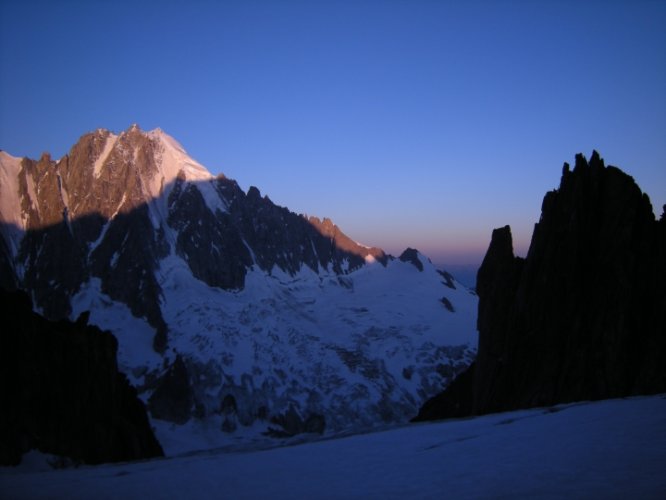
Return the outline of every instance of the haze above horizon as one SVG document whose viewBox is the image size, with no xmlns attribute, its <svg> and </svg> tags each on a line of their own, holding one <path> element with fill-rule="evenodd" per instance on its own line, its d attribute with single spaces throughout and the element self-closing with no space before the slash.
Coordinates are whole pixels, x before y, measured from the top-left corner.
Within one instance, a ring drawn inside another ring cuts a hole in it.
<svg viewBox="0 0 666 500">
<path fill-rule="evenodd" d="M 666 197 L 666 1 L 449 2 L 414 1 L 240 2 L 0 1 L 0 148 L 16 156 L 38 157 L 45 150 L 60 159 L 83 133 L 102 127 L 119 132 L 136 122 L 146 131 L 160 126 L 214 174 L 222 173 L 238 181 L 245 191 L 253 184 L 276 203 L 297 212 L 331 218 L 350 238 L 397 255 L 408 246 L 418 248 L 438 264 L 478 266 L 495 227 L 511 224 L 517 253 L 524 255 L 546 191 L 558 187 L 562 163 L 597 149 L 606 161 L 627 171 L 650 197 L 658 217 Z"/>
</svg>

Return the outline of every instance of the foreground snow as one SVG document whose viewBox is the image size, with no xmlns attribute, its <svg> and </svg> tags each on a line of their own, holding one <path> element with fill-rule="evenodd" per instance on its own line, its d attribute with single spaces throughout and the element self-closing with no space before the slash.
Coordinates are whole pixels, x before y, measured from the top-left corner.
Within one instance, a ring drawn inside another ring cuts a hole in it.
<svg viewBox="0 0 666 500">
<path fill-rule="evenodd" d="M 578 404 L 492 415 L 471 419 L 406 426 L 387 431 L 260 451 L 231 452 L 213 451 L 153 461 L 55 471 L 29 472 L 28 467 L 1 470 L 0 475 L 0 495 L 4 498 L 426 498 L 530 497 L 619 498 L 666 498 L 666 395 Z"/>
</svg>

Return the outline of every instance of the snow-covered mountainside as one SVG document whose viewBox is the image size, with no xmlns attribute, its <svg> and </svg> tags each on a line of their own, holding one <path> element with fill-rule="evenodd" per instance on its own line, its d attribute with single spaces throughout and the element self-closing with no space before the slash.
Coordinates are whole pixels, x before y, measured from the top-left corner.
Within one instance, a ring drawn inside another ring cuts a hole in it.
<svg viewBox="0 0 666 500">
<path fill-rule="evenodd" d="M 103 129 L 84 135 L 68 154 L 56 162 L 46 154 L 36 161 L 0 152 L 0 286 L 28 290 L 37 309 L 49 318 L 74 318 L 90 310 L 90 322 L 111 331 L 119 340 L 119 365 L 137 387 L 148 408 L 166 452 L 221 444 L 242 436 L 283 436 L 306 432 L 335 432 L 405 421 L 415 415 L 421 403 L 437 392 L 470 363 L 476 348 L 476 296 L 447 273 L 436 269 L 425 256 L 409 248 L 399 259 L 353 241 L 328 219 L 307 218 L 275 205 L 253 186 L 245 194 L 236 182 L 221 175 L 216 177 L 187 155 L 181 145 L 159 129 L 145 133 L 135 125 L 118 135 Z"/>
<path fill-rule="evenodd" d="M 666 395 L 564 405 L 473 418 L 407 426 L 387 431 L 254 452 L 227 452 L 219 450 L 161 460 L 52 471 L 47 463 L 54 458 L 32 453 L 22 470 L 0 469 L 0 491 L 12 499 L 67 498 L 188 498 L 283 499 L 306 498 L 328 499 L 407 498 L 427 499 L 532 498 L 623 498 L 662 499 L 666 494 Z"/>
</svg>

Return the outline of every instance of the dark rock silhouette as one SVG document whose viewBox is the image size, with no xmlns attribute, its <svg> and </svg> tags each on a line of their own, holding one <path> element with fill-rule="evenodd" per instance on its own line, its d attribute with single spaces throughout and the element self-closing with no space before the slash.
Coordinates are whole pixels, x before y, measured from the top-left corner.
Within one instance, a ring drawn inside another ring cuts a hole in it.
<svg viewBox="0 0 666 500">
<path fill-rule="evenodd" d="M 105 462 L 122 461 L 162 456 L 163 452 L 150 427 L 145 407 L 124 375 L 117 371 L 116 358 L 117 342 L 111 334 L 87 324 L 87 316 L 83 315 L 74 323 L 64 320 L 52 322 L 33 312 L 30 298 L 22 292 L 0 291 L 0 313 L 4 319 L 0 337 L 0 408 L 0 465 L 18 465 L 22 454 L 32 449 L 69 458 L 77 462 L 93 464 Z"/>
<path fill-rule="evenodd" d="M 453 305 L 449 299 L 445 297 L 442 297 L 440 300 L 446 309 L 451 312 L 455 312 L 455 309 Z"/>
<path fill-rule="evenodd" d="M 666 218 L 656 221 L 648 196 L 643 194 L 632 178 L 615 167 L 606 166 L 595 151 L 589 161 L 577 154 L 573 172 L 565 163 L 559 189 L 547 193 L 543 201 L 541 219 L 535 227 L 527 258 L 514 257 L 509 226 L 494 230 L 489 248 L 477 276 L 479 348 L 476 363 L 445 391 L 425 404 L 415 420 L 422 420 L 479 414 L 582 400 L 594 400 L 666 391 Z"/>
<path fill-rule="evenodd" d="M 444 418 L 458 418 L 470 416 L 474 413 L 473 388 L 475 368 L 475 363 L 472 363 L 467 369 L 459 374 L 447 387 L 445 391 L 426 401 L 419 411 L 418 415 L 413 421 L 421 421 L 434 420 Z"/>
<path fill-rule="evenodd" d="M 437 271 L 444 279 L 443 284 L 444 284 L 448 287 L 455 290 L 456 288 L 455 283 L 455 279 L 452 274 L 444 270 L 439 270 Z"/>
</svg>

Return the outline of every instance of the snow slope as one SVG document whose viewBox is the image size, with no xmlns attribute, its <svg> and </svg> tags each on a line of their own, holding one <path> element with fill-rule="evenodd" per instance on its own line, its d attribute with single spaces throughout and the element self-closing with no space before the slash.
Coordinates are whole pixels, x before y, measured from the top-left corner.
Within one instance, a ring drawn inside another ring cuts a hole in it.
<svg viewBox="0 0 666 500">
<path fill-rule="evenodd" d="M 181 426 L 152 419 L 166 454 L 222 446 L 246 437 L 254 442 L 272 423 L 256 419 L 263 406 L 272 416 L 293 407 L 304 418 L 312 414 L 323 415 L 328 434 L 381 427 L 387 423 L 404 422 L 416 414 L 420 405 L 473 360 L 478 336 L 473 328 L 478 298 L 457 282 L 457 289 L 448 288 L 431 263 L 420 255 L 425 270 L 420 271 L 411 263 L 392 259 L 386 267 L 374 262 L 344 276 L 323 272 L 317 273 L 305 267 L 294 277 L 275 268 L 270 275 L 256 269 L 248 274 L 244 290 L 229 292 L 193 279 L 184 261 L 173 255 L 161 262 L 160 282 L 164 295 L 162 310 L 170 328 L 167 364 L 173 361 L 177 353 L 183 356 L 194 379 L 195 400 L 204 414 Z M 128 375 L 146 401 L 151 393 L 146 381 L 165 361 L 152 350 L 152 329 L 141 320 L 130 315 L 125 306 L 104 297 L 98 281 L 94 279 L 74 297 L 72 318 L 86 310 L 91 311 L 90 321 L 112 331 L 119 340 L 118 366 Z M 235 398 L 236 413 L 231 415 L 219 411 L 220 403 L 228 394 Z M 440 301 L 445 295 L 457 307 L 453 313 Z"/>
<path fill-rule="evenodd" d="M 151 461 L 63 470 L 34 471 L 44 466 L 45 457 L 32 454 L 33 463 L 18 469 L 5 469 L 0 472 L 0 496 L 17 499 L 60 498 L 198 498 L 271 499 L 427 498 L 666 498 L 666 395 L 565 405 L 466 419 L 406 426 L 387 431 L 259 451 L 215 451 Z"/>
</svg>

